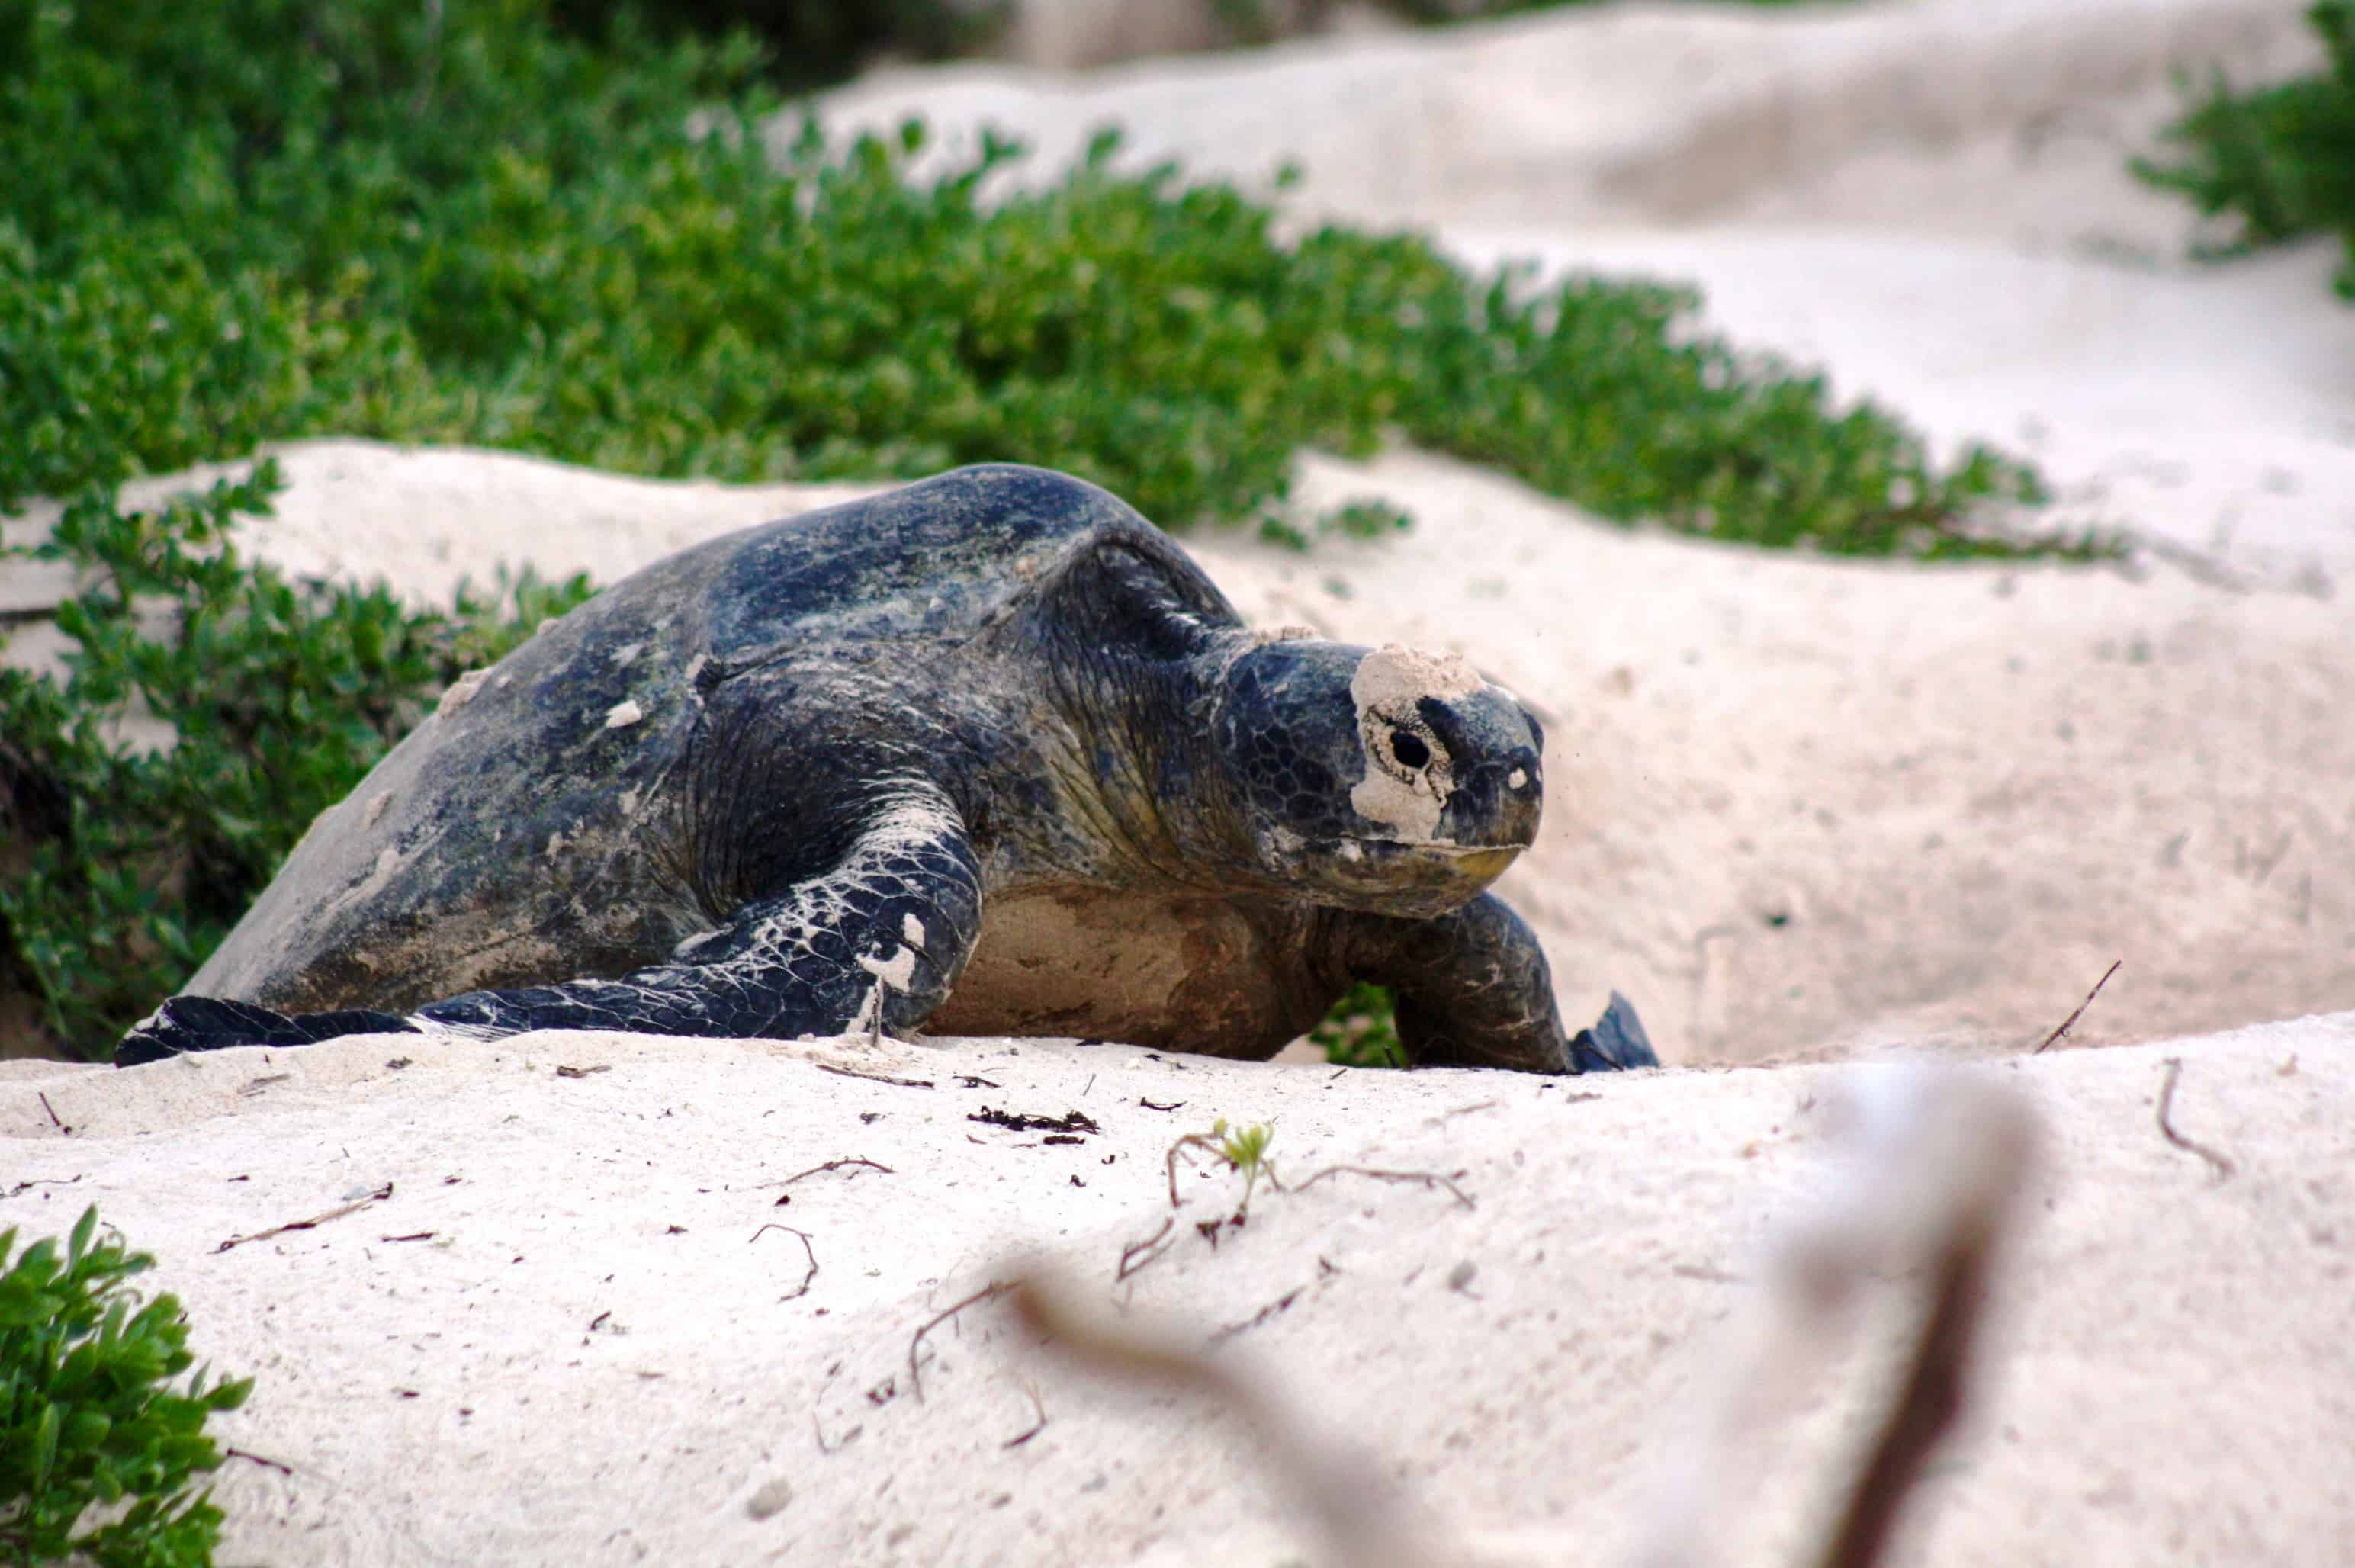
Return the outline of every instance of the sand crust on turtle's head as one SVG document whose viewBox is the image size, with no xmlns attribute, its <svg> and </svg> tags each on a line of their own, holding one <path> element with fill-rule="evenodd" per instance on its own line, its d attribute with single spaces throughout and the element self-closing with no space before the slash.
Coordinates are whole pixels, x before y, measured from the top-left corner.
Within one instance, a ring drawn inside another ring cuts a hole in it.
<svg viewBox="0 0 2355 1568">
<path fill-rule="evenodd" d="M 1365 774 L 1351 789 L 1350 801 L 1359 816 L 1391 827 L 1402 842 L 1439 843 L 1438 827 L 1453 789 L 1452 759 L 1444 742 L 1424 727 L 1417 712 L 1422 699 L 1470 696 L 1482 688 L 1484 681 L 1458 654 L 1429 652 L 1389 643 L 1362 657 L 1349 685 L 1367 761 Z M 1386 763 L 1385 735 L 1395 727 L 1415 731 L 1430 750 L 1431 761 L 1419 770 Z"/>
</svg>

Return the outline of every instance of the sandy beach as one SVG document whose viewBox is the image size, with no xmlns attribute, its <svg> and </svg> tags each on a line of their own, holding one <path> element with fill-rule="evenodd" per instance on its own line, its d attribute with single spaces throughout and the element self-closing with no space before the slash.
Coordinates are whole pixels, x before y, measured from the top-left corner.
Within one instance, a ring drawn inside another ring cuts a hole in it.
<svg viewBox="0 0 2355 1568">
<path fill-rule="evenodd" d="M 1296 554 L 1231 533 L 1184 541 L 1253 622 L 1457 651 L 1532 703 L 1548 728 L 1545 829 L 1499 888 L 1540 930 L 1567 1015 L 1633 998 L 1669 1067 L 1601 1082 L 1234 1063 L 1052 1040 L 736 1042 L 548 1032 L 486 1046 L 391 1037 L 112 1069 L 0 1061 L 0 1226 L 60 1233 L 94 1200 L 186 1300 L 202 1353 L 260 1381 L 219 1481 L 230 1563 L 1278 1563 L 1309 1549 L 1304 1513 L 1246 1434 L 1195 1399 L 1119 1392 L 1039 1357 L 996 1301 L 916 1330 L 1026 1255 L 1055 1261 L 1088 1296 L 1215 1344 L 1434 1515 L 1467 1563 L 1625 1562 L 1725 1326 L 1760 1310 L 1756 1260 L 1830 1169 L 1837 1106 L 1895 1052 L 1987 1072 L 2033 1111 L 2042 1143 L 1963 1433 L 1923 1487 L 1902 1562 L 2333 1563 L 2355 1538 L 2355 1358 L 2343 1331 L 2355 1247 L 2355 314 L 2329 294 L 2327 247 L 2211 270 L 2181 261 L 2194 221 L 2124 170 L 2170 107 L 2169 71 L 2199 59 L 2275 74 L 2313 59 L 2296 6 L 2218 0 L 2105 0 L 2075 7 L 1929 1 L 1843 8 L 1613 6 L 1445 31 L 1352 36 L 1062 77 L 994 64 L 883 72 L 829 101 L 837 124 L 927 112 L 953 149 L 984 117 L 1035 140 L 1034 178 L 1117 114 L 1137 155 L 1252 179 L 1300 157 L 1295 217 L 1425 226 L 1460 256 L 1697 281 L 1711 330 L 1815 365 L 1955 447 L 1987 439 L 2034 458 L 2058 491 L 2048 517 L 2114 529 L 2124 560 L 1923 568 L 1764 552 L 1599 522 L 1505 477 L 1412 450 L 1361 464 L 1302 454 L 1302 513 L 1375 496 L 1412 514 L 1409 533 Z M 503 453 L 320 440 L 278 449 L 289 491 L 240 543 L 291 571 L 390 582 L 422 603 L 515 563 L 611 581 L 697 539 L 862 490 L 650 482 Z M 1878 1399 L 1889 1324 L 1813 1386 L 1724 1520 L 1726 1562 L 1789 1561 Z M 1252 1199 L 1247 1227 L 1196 1231 L 1233 1210 L 1239 1179 L 1190 1167 L 1171 1210 L 1167 1150 L 1216 1118 L 1272 1125 L 1289 1176 L 1337 1164 L 1447 1174 L 1470 1204 L 1420 1184 L 1345 1179 Z M 1078 1147 L 970 1121 L 985 1105 L 1096 1122 Z M 59 578 L 11 569 L 0 610 L 54 603 Z M 2115 960 L 2118 970 L 2063 1043 L 2028 1055 Z M 1124 1280 L 1123 1250 L 1168 1221 L 1175 1242 Z M 59 645 L 36 624 L 5 656 L 37 665 Z"/>
</svg>

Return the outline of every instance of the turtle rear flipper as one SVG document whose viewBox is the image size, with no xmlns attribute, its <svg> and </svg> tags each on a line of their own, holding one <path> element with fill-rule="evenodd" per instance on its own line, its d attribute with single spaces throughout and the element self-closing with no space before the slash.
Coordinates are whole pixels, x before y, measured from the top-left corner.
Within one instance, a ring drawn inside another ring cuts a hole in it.
<svg viewBox="0 0 2355 1568">
<path fill-rule="evenodd" d="M 418 1032 L 415 1025 L 396 1014 L 367 1008 L 291 1016 L 246 1002 L 186 995 L 167 999 L 156 1012 L 133 1028 L 118 1046 L 113 1061 L 119 1067 L 138 1065 L 193 1051 L 249 1046 L 293 1047 L 349 1035 Z"/>
<path fill-rule="evenodd" d="M 1659 1060 L 1632 1004 L 1614 989 L 1604 1010 L 1593 1027 L 1582 1030 L 1569 1041 L 1573 1068 L 1580 1072 L 1610 1071 L 1659 1066 Z"/>
<path fill-rule="evenodd" d="M 898 1033 L 914 1029 L 944 999 L 979 935 L 981 902 L 980 865 L 954 808 L 938 792 L 911 791 L 898 795 L 871 818 L 841 861 L 826 874 L 747 905 L 720 928 L 681 944 L 671 961 L 613 979 L 584 978 L 552 986 L 474 992 L 425 1006 L 406 1018 L 367 1010 L 286 1016 L 250 1004 L 193 997 L 175 997 L 118 1049 L 118 1066 L 185 1051 L 251 1044 L 298 1045 L 349 1034 L 393 1030 L 453 1032 L 486 1040 L 542 1029 L 602 1029 L 720 1038 L 792 1038 L 874 1029 Z"/>
</svg>

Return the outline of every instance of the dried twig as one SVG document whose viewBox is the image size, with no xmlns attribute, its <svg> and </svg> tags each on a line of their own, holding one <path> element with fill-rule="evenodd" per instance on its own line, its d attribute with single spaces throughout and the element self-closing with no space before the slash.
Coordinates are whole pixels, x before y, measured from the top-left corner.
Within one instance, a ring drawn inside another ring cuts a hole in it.
<svg viewBox="0 0 2355 1568">
<path fill-rule="evenodd" d="M 911 1335 L 908 1354 L 911 1392 L 921 1403 L 922 1396 L 919 1354 L 922 1342 L 932 1330 L 953 1318 L 968 1307 L 1004 1294 L 1015 1288 L 1015 1282 L 994 1280 L 983 1287 L 940 1312 L 918 1328 Z"/>
<path fill-rule="evenodd" d="M 894 1086 L 932 1088 L 936 1086 L 932 1081 L 906 1078 L 859 1071 L 823 1062 L 815 1062 L 819 1070 L 838 1075 L 847 1076 Z"/>
<path fill-rule="evenodd" d="M 1649 1565 L 1703 1562 L 1713 1522 L 1734 1511 L 1739 1483 L 1757 1448 L 1754 1429 L 1819 1371 L 1845 1310 L 1873 1281 L 1926 1276 L 1931 1293 L 1905 1371 L 1870 1452 L 1848 1483 L 1832 1528 L 1808 1561 L 1831 1568 L 1862 1568 L 1880 1560 L 1925 1461 L 1962 1411 L 1973 1349 L 1994 1269 L 2035 1152 L 2035 1123 L 2022 1097 L 1985 1075 L 1927 1068 L 1884 1068 L 1857 1084 L 1855 1154 L 1823 1198 L 1777 1238 L 1761 1270 L 1759 1297 L 1732 1322 L 1735 1336 L 1720 1372 L 1705 1384 L 1703 1419 L 1690 1437 L 1665 1446 L 1673 1468 L 1636 1561 Z"/>
<path fill-rule="evenodd" d="M 2076 1022 L 2109 979 L 2123 964 L 2121 960 L 2115 960 L 2074 1010 L 2031 1051 L 2030 1054 L 2041 1053 L 2062 1038 Z"/>
<path fill-rule="evenodd" d="M 282 1475 L 292 1477 L 294 1473 L 293 1467 L 285 1463 L 232 1447 L 226 1447 L 223 1451 L 223 1459 L 240 1459 L 277 1471 Z"/>
<path fill-rule="evenodd" d="M 62 1122 L 47 1098 L 45 1093 L 37 1091 L 37 1097 L 53 1124 L 61 1134 L 70 1135 L 71 1128 Z"/>
<path fill-rule="evenodd" d="M 1327 1540 L 1328 1559 L 1364 1568 L 1397 1568 L 1460 1560 L 1461 1554 L 1443 1550 L 1429 1527 L 1401 1492 L 1382 1483 L 1382 1467 L 1306 1428 L 1286 1403 L 1269 1394 L 1270 1379 L 1236 1365 L 1231 1359 L 1214 1360 L 1186 1343 L 1103 1322 L 1075 1307 L 1069 1291 L 1030 1273 L 1016 1277 L 1012 1307 L 1026 1326 L 1047 1341 L 1048 1348 L 1102 1375 L 1132 1383 L 1160 1384 L 1207 1396 L 1224 1406 L 1256 1435 L 1278 1474 L 1303 1501 Z"/>
<path fill-rule="evenodd" d="M 1115 1283 L 1124 1281 L 1132 1275 L 1156 1259 L 1167 1250 L 1166 1245 L 1159 1244 L 1171 1236 L 1175 1226 L 1174 1217 L 1165 1217 L 1160 1228 L 1150 1236 L 1124 1246 L 1115 1276 Z"/>
<path fill-rule="evenodd" d="M 1170 1146 L 1165 1157 L 1170 1202 L 1173 1209 L 1182 1207 L 1182 1200 L 1178 1190 L 1176 1177 L 1177 1164 L 1181 1152 L 1189 1147 L 1197 1147 L 1209 1151 L 1216 1157 L 1224 1161 L 1227 1157 L 1218 1138 L 1208 1133 L 1190 1133 L 1178 1137 Z"/>
<path fill-rule="evenodd" d="M 887 1174 L 896 1174 L 891 1168 L 862 1157 L 845 1157 L 827 1161 L 800 1172 L 775 1184 L 781 1187 L 790 1185 L 810 1176 L 849 1168 L 867 1168 Z"/>
<path fill-rule="evenodd" d="M 1024 1389 L 1034 1406 L 1036 1420 L 1030 1427 L 1004 1442 L 1000 1447 L 1009 1449 L 1025 1445 L 1040 1434 L 1048 1424 L 1048 1419 L 1041 1398 L 1036 1387 L 1026 1383 Z"/>
<path fill-rule="evenodd" d="M 2235 1163 L 2227 1156 L 2178 1132 L 2170 1123 L 2172 1102 L 2182 1069 L 2181 1059 L 2170 1057 L 2165 1061 L 2166 1073 L 2157 1104 L 2157 1123 L 2158 1129 L 2169 1144 L 2198 1156 L 2209 1164 L 2220 1182 L 2232 1177 L 2236 1170 Z"/>
<path fill-rule="evenodd" d="M 1927 1458 L 1961 1414 L 1975 1342 L 1987 1304 L 1996 1236 L 1992 1224 L 1965 1222 L 1938 1263 L 1932 1304 L 1913 1356 L 1910 1371 L 1866 1462 L 1854 1479 L 1848 1502 L 1819 1560 L 1823 1568 L 1870 1568 L 1881 1560 L 1905 1496 L 1919 1478 Z"/>
<path fill-rule="evenodd" d="M 1450 1177 L 1430 1172 L 1390 1170 L 1353 1166 L 1332 1166 L 1320 1170 L 1289 1188 L 1279 1186 L 1279 1189 L 1298 1192 L 1329 1177 L 1346 1174 L 1386 1181 L 1416 1183 L 1429 1189 L 1445 1189 L 1459 1204 L 1470 1210 L 1477 1205 Z"/>
<path fill-rule="evenodd" d="M 1209 1336 L 1207 1343 L 1212 1346 L 1222 1344 L 1288 1310 L 1306 1287 L 1295 1286 L 1256 1312 L 1252 1317 L 1220 1326 Z"/>
<path fill-rule="evenodd" d="M 794 1300 L 807 1294 L 819 1270 L 809 1234 L 795 1228 L 772 1222 L 764 1224 L 748 1239 L 748 1243 L 758 1240 L 761 1235 L 772 1230 L 781 1231 L 794 1235 L 800 1240 L 805 1248 L 808 1267 L 804 1279 L 793 1292 L 780 1298 L 780 1303 Z"/>
<path fill-rule="evenodd" d="M 355 1212 L 374 1203 L 388 1200 L 393 1193 L 395 1184 L 388 1182 L 381 1188 L 358 1200 L 309 1218 L 280 1224 L 251 1234 L 234 1236 L 218 1244 L 215 1253 L 224 1253 L 239 1245 L 293 1232 L 307 1230 Z"/>
</svg>

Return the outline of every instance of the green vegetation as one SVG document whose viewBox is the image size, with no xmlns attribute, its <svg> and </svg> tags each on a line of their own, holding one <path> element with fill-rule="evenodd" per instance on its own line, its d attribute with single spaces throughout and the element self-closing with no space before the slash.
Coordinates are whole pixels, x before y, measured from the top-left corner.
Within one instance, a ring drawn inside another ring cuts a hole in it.
<svg viewBox="0 0 2355 1568">
<path fill-rule="evenodd" d="M 74 1559 L 109 1568 L 194 1568 L 210 1562 L 223 1516 L 204 1491 L 191 1492 L 193 1477 L 217 1469 L 223 1457 L 202 1430 L 211 1413 L 239 1407 L 250 1391 L 250 1380 L 211 1383 L 200 1369 L 180 1389 L 173 1384 L 192 1364 L 178 1301 L 166 1293 L 142 1304 L 124 1282 L 153 1266 L 151 1255 L 128 1253 L 119 1236 L 98 1236 L 96 1209 L 85 1210 L 60 1254 L 55 1239 L 41 1239 L 16 1253 L 15 1229 L 0 1232 L 0 1563 L 23 1565 Z"/>
<path fill-rule="evenodd" d="M 2319 232 L 2337 232 L 2348 246 L 2349 261 L 2337 276 L 2338 291 L 2355 301 L 2355 0 L 2319 0 L 2307 15 L 2327 47 L 2330 65 L 2323 76 L 2235 93 L 2218 74 L 2187 113 L 2163 134 L 2177 156 L 2135 160 L 2135 173 L 2156 186 L 2183 193 L 2208 217 L 2232 216 L 2238 228 L 2208 254 L 2234 255 Z"/>
<path fill-rule="evenodd" d="M 903 59 L 935 59 L 977 51 L 996 37 L 1010 16 L 1014 0 L 655 0 L 638 6 L 623 0 L 551 0 L 551 19 L 564 30 L 605 43 L 635 32 L 642 19 L 665 37 L 698 35 L 711 38 L 740 30 L 759 37 L 771 61 L 771 79 L 787 86 L 810 87 L 845 80 L 868 60 L 887 55 Z"/>
<path fill-rule="evenodd" d="M 1391 9 L 1413 21 L 1429 25 L 1438 25 L 1599 3 L 1603 0 L 1388 0 Z M 1750 4 L 1772 6 L 1793 6 L 1828 3 L 1828 0 L 1747 0 Z"/>
<path fill-rule="evenodd" d="M 756 480 L 911 476 L 985 458 L 1046 463 L 1104 483 L 1166 524 L 1269 523 L 1282 536 L 1289 465 L 1304 445 L 1366 455 L 1394 437 L 1495 465 L 1600 513 L 1758 544 L 1933 558 L 2096 549 L 2089 539 L 2009 541 L 1969 526 L 1980 505 L 2037 497 L 2029 471 L 1984 449 L 1941 468 L 1909 429 L 1874 407 L 1836 408 L 1821 379 L 1692 330 L 1693 293 L 1651 283 L 1468 277 L 1422 239 L 1329 228 L 1284 242 L 1269 210 L 1231 188 L 1112 172 L 1109 143 L 1049 189 L 984 206 L 977 187 L 1017 152 L 999 142 L 935 185 L 902 176 L 922 132 L 841 147 L 809 131 L 773 157 L 759 132 L 777 105 L 749 42 L 654 41 L 623 17 L 592 42 L 556 29 L 542 0 L 0 4 L 0 513 L 48 495 L 69 508 L 45 554 L 81 568 L 91 584 L 60 619 L 79 645 L 65 682 L 0 675 L 0 827 L 25 840 L 0 885 L 0 983 L 32 993 L 63 1049 L 97 1057 L 216 944 L 319 807 L 344 793 L 446 682 L 584 591 L 525 582 L 436 614 L 402 607 L 384 592 L 290 582 L 240 555 L 226 530 L 265 507 L 271 475 L 145 514 L 118 505 L 121 481 L 314 433 L 486 444 L 644 474 Z M 1396 515 L 1354 506 L 1316 528 L 1380 533 Z M 160 753 L 133 744 L 143 717 L 176 741 Z"/>
<path fill-rule="evenodd" d="M 1385 988 L 1359 981 L 1338 1000 L 1309 1037 L 1336 1065 L 1364 1067 L 1400 1067 L 1407 1064 L 1404 1048 L 1397 1034 L 1391 997 Z"/>
<path fill-rule="evenodd" d="M 634 8 L 624 0 L 552 0 L 552 17 L 560 27 L 591 38 L 606 39 L 641 16 L 665 37 L 691 33 L 713 37 L 741 28 L 760 38 L 773 59 L 772 79 L 784 84 L 804 87 L 842 80 L 877 58 L 934 59 L 981 51 L 999 37 L 1015 11 L 1015 0 L 659 0 Z M 1392 14 L 1422 25 L 1437 25 L 1592 3 L 1588 0 L 1380 0 Z M 1316 16 L 1322 5 L 1276 6 L 1268 0 L 1210 0 L 1210 11 L 1237 43 L 1265 42 L 1279 36 L 1279 15 Z M 1751 0 L 1763 5 L 1809 4 L 1813 0 Z"/>
</svg>

